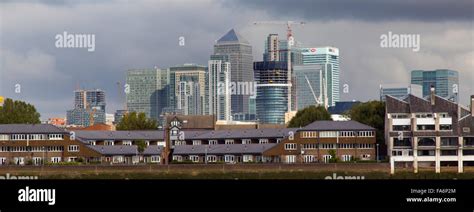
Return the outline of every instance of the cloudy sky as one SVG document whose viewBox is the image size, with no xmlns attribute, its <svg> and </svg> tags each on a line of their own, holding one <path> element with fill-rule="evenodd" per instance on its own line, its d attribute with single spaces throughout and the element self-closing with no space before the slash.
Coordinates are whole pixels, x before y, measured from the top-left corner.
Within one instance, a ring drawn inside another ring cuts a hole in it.
<svg viewBox="0 0 474 212">
<path fill-rule="evenodd" d="M 75 88 L 99 88 L 106 91 L 107 113 L 123 108 L 123 102 L 117 82 L 125 82 L 125 70 L 133 68 L 144 68 L 157 66 L 163 68 L 178 64 L 189 63 L 206 64 L 215 41 L 233 27 L 252 43 L 255 60 L 261 60 L 265 36 L 269 33 L 285 34 L 285 26 L 253 26 L 253 21 L 305 21 L 307 25 L 294 27 L 295 38 L 310 47 L 333 46 L 340 49 L 341 84 L 349 84 L 350 92 L 341 94 L 342 100 L 362 100 L 378 99 L 379 84 L 394 83 L 410 83 L 409 70 L 446 68 L 460 71 L 460 99 L 463 104 L 467 104 L 469 95 L 474 94 L 474 30 L 473 26 L 474 4 L 471 0 L 384 0 L 318 0 L 259 0 L 136 0 L 132 1 L 110 0 L 85 0 L 81 1 L 61 0 L 2 0 L 0 4 L 0 95 L 27 101 L 37 106 L 43 120 L 53 116 L 65 117 L 66 110 L 73 108 L 73 92 Z M 65 32 L 77 34 L 95 34 L 96 50 L 90 53 L 85 49 L 67 49 L 55 47 L 55 35 Z M 408 48 L 380 48 L 380 36 L 389 32 L 400 34 L 419 34 L 421 41 L 420 51 L 415 52 Z M 179 36 L 185 37 L 185 46 L 179 46 Z M 21 93 L 15 93 L 15 84 L 21 85 Z"/>
</svg>

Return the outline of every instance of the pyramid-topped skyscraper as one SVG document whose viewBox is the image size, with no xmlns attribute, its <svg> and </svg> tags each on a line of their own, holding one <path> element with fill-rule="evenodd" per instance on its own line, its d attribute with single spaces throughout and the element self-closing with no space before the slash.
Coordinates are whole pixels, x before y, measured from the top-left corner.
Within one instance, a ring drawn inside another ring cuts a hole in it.
<svg viewBox="0 0 474 212">
<path fill-rule="evenodd" d="M 237 84 L 241 82 L 248 84 L 253 83 L 254 79 L 253 74 L 253 64 L 252 47 L 249 42 L 233 29 L 232 29 L 219 39 L 214 46 L 214 55 L 227 55 L 231 64 L 231 82 Z M 249 99 L 250 95 L 235 94 L 231 96 L 231 112 L 234 118 L 241 120 L 249 120 Z"/>
</svg>

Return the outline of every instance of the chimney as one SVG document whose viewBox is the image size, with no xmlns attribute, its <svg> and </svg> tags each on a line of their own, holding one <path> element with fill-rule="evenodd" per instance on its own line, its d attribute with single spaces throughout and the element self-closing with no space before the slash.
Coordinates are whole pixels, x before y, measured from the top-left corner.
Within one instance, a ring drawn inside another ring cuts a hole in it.
<svg viewBox="0 0 474 212">
<path fill-rule="evenodd" d="M 474 118 L 474 95 L 471 95 L 470 110 L 472 118 L 473 116 Z"/>
<path fill-rule="evenodd" d="M 435 105 L 435 88 L 432 84 L 430 88 L 430 95 L 431 105 Z"/>
</svg>

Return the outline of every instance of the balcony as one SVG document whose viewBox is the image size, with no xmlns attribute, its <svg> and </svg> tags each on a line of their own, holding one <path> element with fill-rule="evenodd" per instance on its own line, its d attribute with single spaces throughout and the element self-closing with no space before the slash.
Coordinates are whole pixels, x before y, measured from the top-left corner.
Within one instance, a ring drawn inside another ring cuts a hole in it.
<svg viewBox="0 0 474 212">
<path fill-rule="evenodd" d="M 416 124 L 419 125 L 435 125 L 435 119 L 433 118 L 417 118 L 416 120 Z"/>
<path fill-rule="evenodd" d="M 400 118 L 398 119 L 393 119 L 392 124 L 392 125 L 396 126 L 395 125 L 399 126 L 397 125 L 411 125 L 411 119 L 409 118 Z"/>
<path fill-rule="evenodd" d="M 464 138 L 463 143 L 464 148 L 474 148 L 474 137 L 466 137 L 468 138 Z"/>
<path fill-rule="evenodd" d="M 420 138 L 418 141 L 418 148 L 423 149 L 429 149 L 434 148 L 436 147 L 436 143 L 434 138 Z"/>
<path fill-rule="evenodd" d="M 454 138 L 441 138 L 441 148 L 445 149 L 454 148 L 458 148 L 459 144 L 458 143 L 458 138 L 456 137 L 452 137 Z"/>
</svg>

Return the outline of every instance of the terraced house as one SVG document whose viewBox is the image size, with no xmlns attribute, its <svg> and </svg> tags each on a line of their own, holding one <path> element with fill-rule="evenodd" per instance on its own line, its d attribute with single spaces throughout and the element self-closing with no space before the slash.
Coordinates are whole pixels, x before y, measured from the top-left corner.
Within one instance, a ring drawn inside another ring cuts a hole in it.
<svg viewBox="0 0 474 212">
<path fill-rule="evenodd" d="M 366 125 L 353 121 L 318 121 L 302 128 L 232 129 L 211 130 L 207 129 L 184 129 L 166 128 L 169 133 L 164 130 L 136 131 L 124 131 L 86 130 L 66 131 L 51 125 L 0 125 L 1 150 L 0 157 L 2 164 L 11 164 L 26 165 L 28 160 L 34 165 L 38 165 L 44 162 L 52 163 L 80 161 L 86 163 L 123 164 L 151 163 L 164 164 L 169 162 L 206 163 L 306 163 L 329 162 L 332 156 L 339 158 L 343 161 L 362 160 L 375 160 L 375 129 Z M 177 126 L 182 126 L 179 119 L 175 118 L 172 122 Z M 334 150 L 335 154 L 331 154 L 329 150 Z"/>
<path fill-rule="evenodd" d="M 89 162 L 96 161 L 101 155 L 96 151 L 87 147 L 85 144 L 77 140 L 71 139 L 69 133 L 52 125 L 46 124 L 10 124 L 8 125 L 0 125 L 0 165 L 9 164 L 24 165 L 28 164 L 37 165 L 45 163 L 55 163 L 81 161 Z"/>
<path fill-rule="evenodd" d="M 396 98 L 391 96 L 386 96 L 386 113 L 385 128 L 386 142 L 391 162 L 391 173 L 395 173 L 395 168 L 399 166 L 412 167 L 416 174 L 418 171 L 419 167 L 434 167 L 436 173 L 440 173 L 442 167 L 453 166 L 457 167 L 459 173 L 462 173 L 465 165 L 474 165 L 474 96 L 470 96 L 471 104 L 470 109 L 434 94 L 434 88 L 431 88 L 431 94 L 427 99 L 421 98 L 411 95 L 402 100 Z"/>
</svg>

